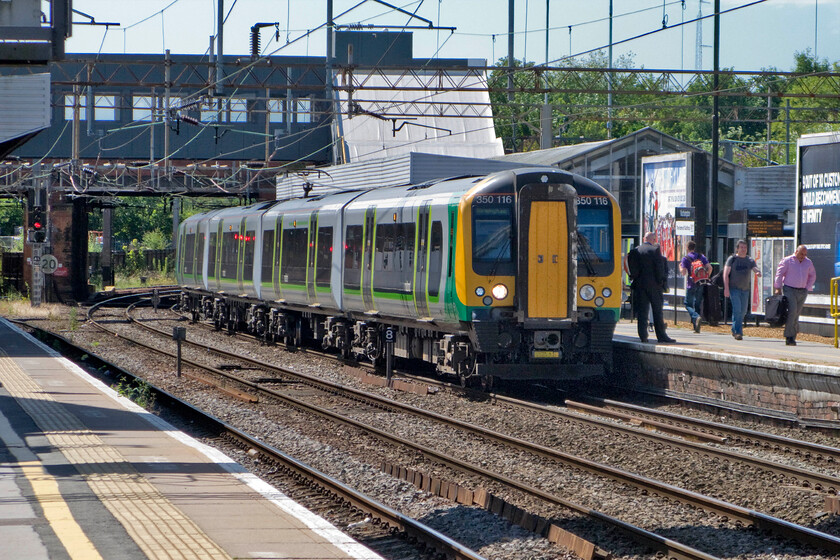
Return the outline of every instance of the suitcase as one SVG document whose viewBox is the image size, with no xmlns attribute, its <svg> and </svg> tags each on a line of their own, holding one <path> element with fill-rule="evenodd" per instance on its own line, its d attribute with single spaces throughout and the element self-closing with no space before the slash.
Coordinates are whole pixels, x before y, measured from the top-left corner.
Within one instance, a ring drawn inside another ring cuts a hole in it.
<svg viewBox="0 0 840 560">
<path fill-rule="evenodd" d="M 765 320 L 771 325 L 769 326 L 777 327 L 785 324 L 787 316 L 787 300 L 785 296 L 780 294 L 775 294 L 766 298 L 765 303 Z"/>
<path fill-rule="evenodd" d="M 712 326 L 717 326 L 723 317 L 720 293 L 722 292 L 719 287 L 712 283 L 703 283 L 703 298 L 700 312 L 702 319 Z"/>
</svg>

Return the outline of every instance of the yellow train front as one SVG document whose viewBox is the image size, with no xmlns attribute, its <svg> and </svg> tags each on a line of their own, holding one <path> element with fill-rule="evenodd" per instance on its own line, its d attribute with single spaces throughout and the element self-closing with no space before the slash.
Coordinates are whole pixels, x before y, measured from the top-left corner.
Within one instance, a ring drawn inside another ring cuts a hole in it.
<svg viewBox="0 0 840 560">
<path fill-rule="evenodd" d="M 457 375 L 476 376 L 485 382 L 494 379 L 540 379 L 560 381 L 580 379 L 603 374 L 612 366 L 612 338 L 619 315 L 621 298 L 620 241 L 620 213 L 616 200 L 603 188 L 589 179 L 557 170 L 522 170 L 491 175 L 462 197 L 459 204 L 455 269 L 458 314 L 463 326 L 468 325 L 471 350 L 475 351 L 475 360 L 465 360 Z"/>
</svg>

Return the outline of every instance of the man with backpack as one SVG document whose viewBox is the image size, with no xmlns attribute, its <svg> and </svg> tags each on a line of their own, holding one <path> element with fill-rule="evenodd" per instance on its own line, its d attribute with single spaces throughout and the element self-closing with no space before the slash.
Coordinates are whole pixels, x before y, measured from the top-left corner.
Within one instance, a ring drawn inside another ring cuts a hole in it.
<svg viewBox="0 0 840 560">
<path fill-rule="evenodd" d="M 708 280 L 711 273 L 712 268 L 706 256 L 696 250 L 696 245 L 695 241 L 689 241 L 687 245 L 688 252 L 680 262 L 680 270 L 682 275 L 687 276 L 684 303 L 686 309 L 690 316 L 695 332 L 699 333 L 701 326 L 701 317 L 699 312 L 701 308 L 703 297 L 703 289 L 702 282 Z"/>
</svg>

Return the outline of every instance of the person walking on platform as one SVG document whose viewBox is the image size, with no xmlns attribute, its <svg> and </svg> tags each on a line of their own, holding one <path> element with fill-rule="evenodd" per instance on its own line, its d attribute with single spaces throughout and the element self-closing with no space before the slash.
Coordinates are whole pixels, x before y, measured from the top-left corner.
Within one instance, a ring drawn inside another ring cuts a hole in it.
<svg viewBox="0 0 840 560">
<path fill-rule="evenodd" d="M 775 276 L 774 283 L 775 293 L 784 295 L 787 302 L 788 312 L 784 332 L 786 340 L 786 345 L 796 345 L 796 336 L 799 330 L 799 318 L 807 296 L 807 291 L 813 291 L 816 279 L 816 272 L 813 263 L 807 256 L 807 246 L 799 245 L 793 254 L 782 259 L 779 264 Z"/>
<path fill-rule="evenodd" d="M 700 311 L 703 299 L 703 286 L 700 281 L 710 278 L 712 268 L 706 256 L 696 250 L 696 243 L 692 240 L 687 243 L 688 252 L 681 261 L 679 266 L 682 275 L 686 276 L 686 289 L 684 301 L 684 305 L 690 316 L 695 332 L 699 333 L 701 329 L 701 320 Z"/>
<path fill-rule="evenodd" d="M 746 240 L 739 240 L 736 244 L 736 252 L 728 258 L 725 264 L 723 273 L 724 287 L 724 296 L 730 298 L 732 309 L 732 335 L 737 340 L 743 340 L 743 322 L 749 306 L 750 280 L 750 271 L 755 272 L 756 276 L 762 276 L 754 259 L 747 255 L 748 246 Z"/>
<path fill-rule="evenodd" d="M 644 235 L 642 244 L 630 250 L 627 257 L 627 266 L 632 281 L 631 285 L 633 300 L 633 308 L 637 321 L 638 336 L 642 342 L 648 342 L 648 312 L 652 311 L 654 327 L 658 342 L 665 343 L 677 342 L 667 335 L 663 314 L 663 292 L 667 287 L 667 279 L 666 262 L 656 241 L 656 234 L 650 231 Z"/>
</svg>

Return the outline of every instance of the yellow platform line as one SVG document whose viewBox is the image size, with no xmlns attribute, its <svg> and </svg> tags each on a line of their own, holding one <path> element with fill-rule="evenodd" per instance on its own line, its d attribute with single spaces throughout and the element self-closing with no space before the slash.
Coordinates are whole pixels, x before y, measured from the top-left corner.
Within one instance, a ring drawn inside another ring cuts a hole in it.
<svg viewBox="0 0 840 560">
<path fill-rule="evenodd" d="M 164 496 L 113 447 L 108 445 L 38 385 L 0 349 L 0 382 L 37 424 L 52 445 L 59 450 L 77 470 L 97 497 L 121 524 L 143 552 L 152 560 L 230 560 L 230 556 L 204 533 L 199 527 Z M 69 539 L 64 547 L 76 546 L 75 540 Z M 54 496 L 60 496 L 55 480 Z"/>
<path fill-rule="evenodd" d="M 73 516 L 67 503 L 62 497 L 56 479 L 46 473 L 40 463 L 32 461 L 18 463 L 22 472 L 29 482 L 36 497 L 50 526 L 72 560 L 102 560 L 101 556 Z"/>
</svg>

